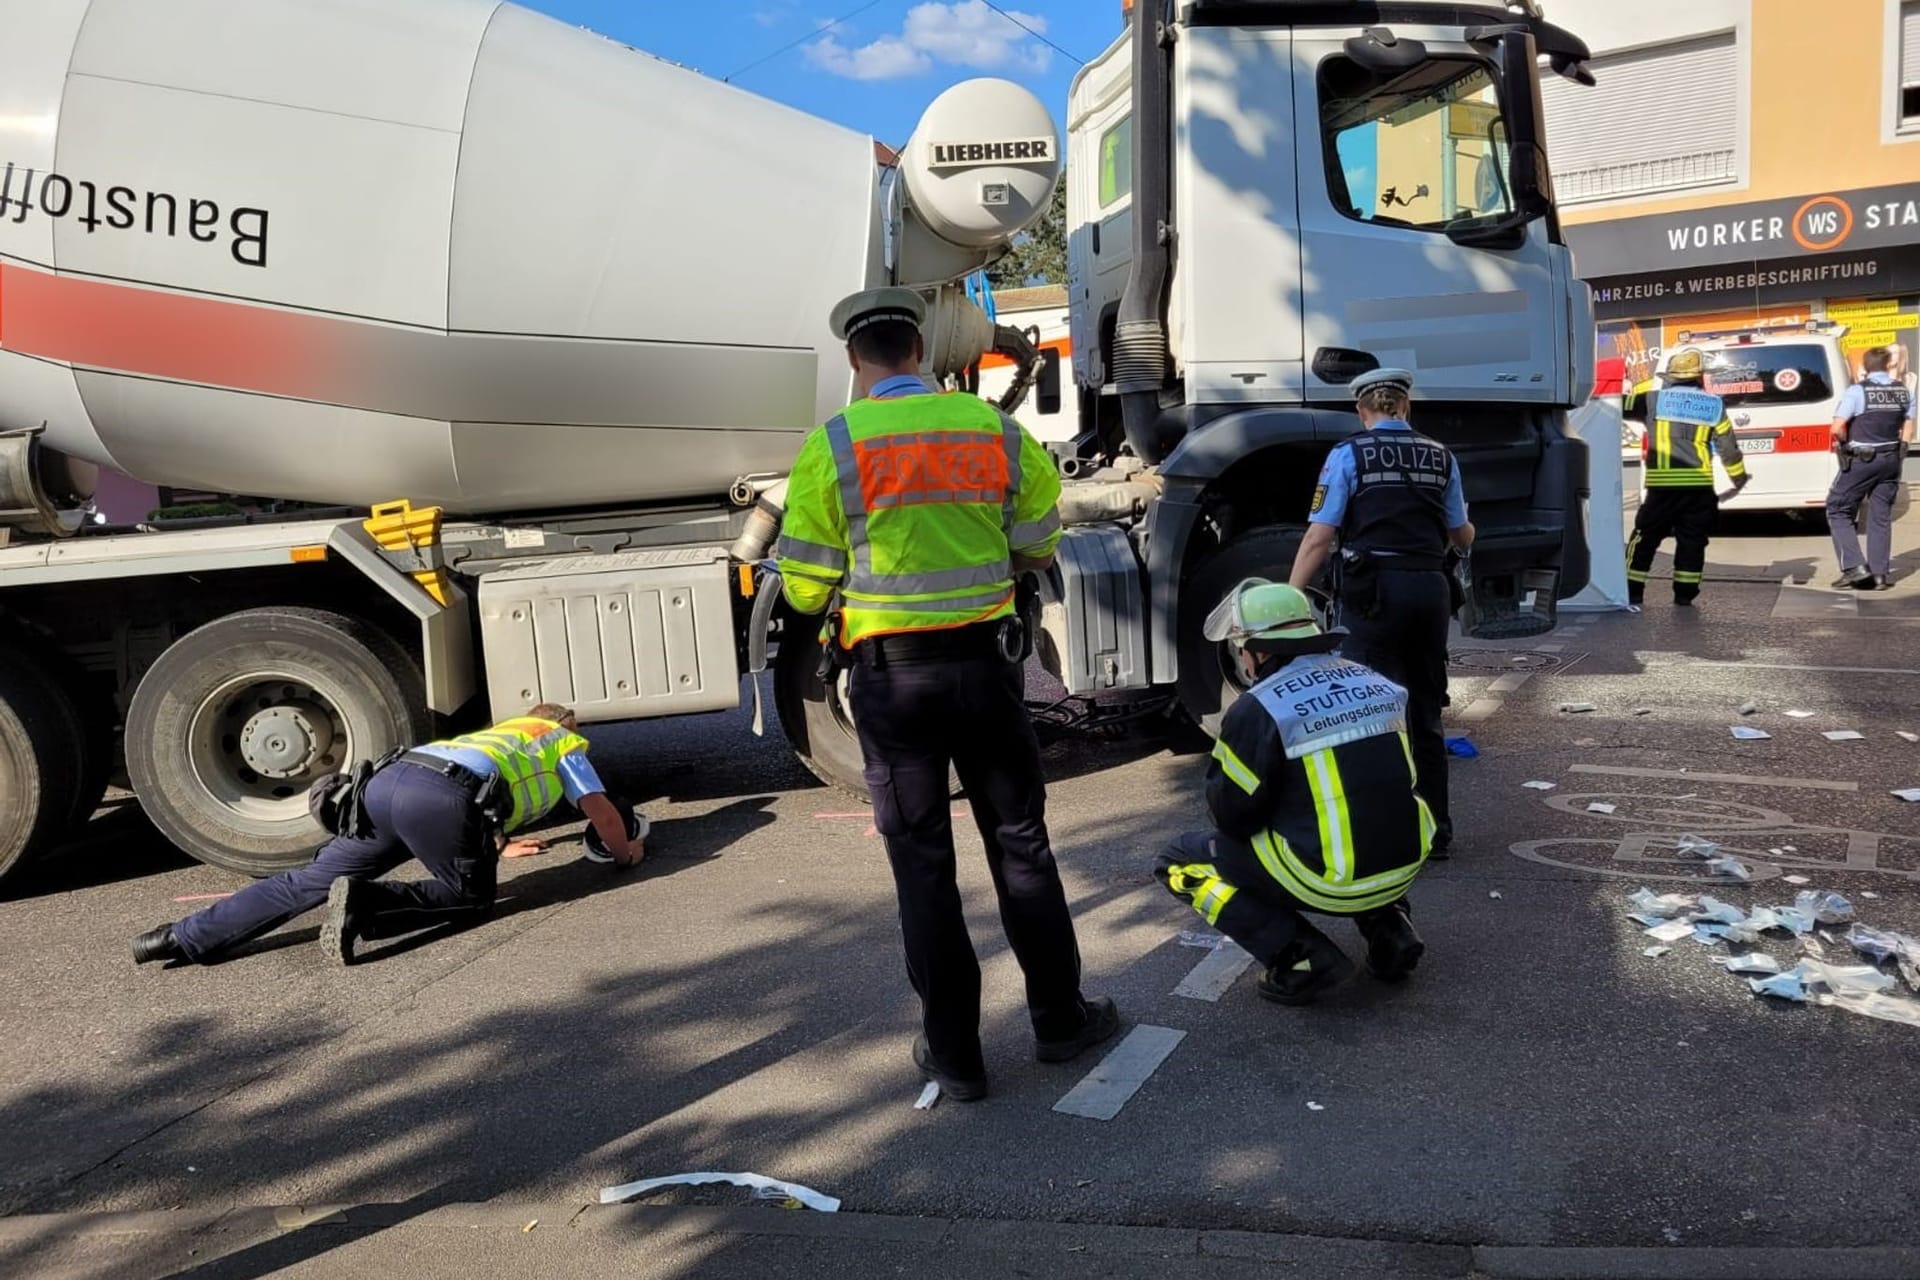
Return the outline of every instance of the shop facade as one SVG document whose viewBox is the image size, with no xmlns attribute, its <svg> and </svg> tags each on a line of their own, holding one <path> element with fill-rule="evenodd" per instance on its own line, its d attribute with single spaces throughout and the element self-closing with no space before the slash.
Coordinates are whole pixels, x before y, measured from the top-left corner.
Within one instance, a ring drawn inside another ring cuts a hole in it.
<svg viewBox="0 0 1920 1280">
<path fill-rule="evenodd" d="M 1623 360 L 1629 384 L 1647 377 L 1674 346 L 1749 331 L 1804 327 L 1811 320 L 1845 327 L 1839 339 L 1853 377 L 1867 348 L 1888 347 L 1900 376 L 1912 382 L 1920 360 L 1920 0 L 1856 0 L 1815 5 L 1757 0 L 1552 0 L 1551 17 L 1585 37 L 1595 51 L 1593 89 L 1554 79 L 1545 88 L 1549 153 L 1577 272 L 1594 287 L 1601 358 Z"/>
</svg>

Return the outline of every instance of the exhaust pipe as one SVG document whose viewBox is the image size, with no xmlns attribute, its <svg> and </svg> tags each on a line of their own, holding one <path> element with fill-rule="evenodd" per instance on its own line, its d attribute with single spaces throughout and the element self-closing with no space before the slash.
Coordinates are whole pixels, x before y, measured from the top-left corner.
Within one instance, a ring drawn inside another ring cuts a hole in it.
<svg viewBox="0 0 1920 1280">
<path fill-rule="evenodd" d="M 759 493 L 747 517 L 743 531 L 729 549 L 729 553 L 736 561 L 752 564 L 765 559 L 778 536 L 784 514 L 784 502 L 790 481 L 784 478 L 766 487 Z"/>
<path fill-rule="evenodd" d="M 1166 1 L 1135 5 L 1133 19 L 1134 189 L 1131 260 L 1128 279 L 1116 319 L 1111 376 L 1119 394 L 1125 440 L 1147 466 L 1161 462 L 1166 451 L 1159 436 L 1160 394 L 1168 380 L 1170 362 L 1164 312 L 1171 239 L 1170 176 L 1169 54 L 1161 47 Z"/>
</svg>

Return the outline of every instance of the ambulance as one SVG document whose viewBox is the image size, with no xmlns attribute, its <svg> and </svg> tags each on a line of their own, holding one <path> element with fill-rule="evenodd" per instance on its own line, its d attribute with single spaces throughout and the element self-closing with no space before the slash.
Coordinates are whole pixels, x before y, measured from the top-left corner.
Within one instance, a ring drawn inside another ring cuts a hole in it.
<svg viewBox="0 0 1920 1280">
<path fill-rule="evenodd" d="M 1852 374 L 1839 342 L 1846 327 L 1812 320 L 1803 327 L 1728 332 L 1692 333 L 1665 353 L 1661 372 L 1677 351 L 1690 347 L 1704 353 L 1706 365 L 1704 389 L 1723 398 L 1752 481 L 1737 495 L 1722 501 L 1722 510 L 1801 511 L 1823 507 L 1838 466 L 1830 444 L 1830 426 Z M 1715 461 L 1721 491 L 1731 484 Z M 1630 414 L 1644 414 L 1645 400 L 1640 396 Z"/>
</svg>

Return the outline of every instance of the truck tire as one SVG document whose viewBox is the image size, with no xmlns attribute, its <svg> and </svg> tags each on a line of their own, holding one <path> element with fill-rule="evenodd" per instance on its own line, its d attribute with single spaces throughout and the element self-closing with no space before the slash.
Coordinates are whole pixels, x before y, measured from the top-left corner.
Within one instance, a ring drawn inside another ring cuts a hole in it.
<svg viewBox="0 0 1920 1280">
<path fill-rule="evenodd" d="M 1304 525 L 1261 526 L 1244 532 L 1200 562 L 1181 587 L 1178 626 L 1179 669 L 1176 687 L 1180 705 L 1195 724 L 1210 737 L 1215 737 L 1227 710 L 1245 690 L 1228 644 L 1205 640 L 1202 627 L 1208 614 L 1246 577 L 1263 577 L 1285 583 L 1305 532 Z"/>
<path fill-rule="evenodd" d="M 864 777 L 864 758 L 845 700 L 838 689 L 832 697 L 817 673 L 818 647 L 790 636 L 782 640 L 774 659 L 776 709 L 789 742 L 805 767 L 827 785 L 870 804 L 870 795 Z M 800 631 L 791 618 L 786 624 L 790 631 Z"/>
<path fill-rule="evenodd" d="M 72 699 L 31 650 L 14 644 L 0 644 L 0 881 L 34 855 L 44 852 L 67 833 L 80 795 L 85 765 L 82 725 Z"/>
<path fill-rule="evenodd" d="M 216 620 L 182 637 L 160 656 L 136 689 L 126 724 L 127 770 L 145 812 L 167 839 L 202 862 L 247 875 L 265 875 L 307 862 L 325 835 L 309 816 L 304 794 L 315 778 L 429 739 L 432 731 L 422 676 L 410 653 L 386 634 L 359 619 L 310 608 L 278 607 L 251 610 Z"/>
</svg>

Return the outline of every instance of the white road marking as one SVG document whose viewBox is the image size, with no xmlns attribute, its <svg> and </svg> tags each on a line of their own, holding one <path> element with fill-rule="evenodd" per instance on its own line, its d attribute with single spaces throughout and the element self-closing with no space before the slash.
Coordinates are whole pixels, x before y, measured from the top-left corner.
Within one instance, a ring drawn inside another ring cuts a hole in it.
<svg viewBox="0 0 1920 1280">
<path fill-rule="evenodd" d="M 1529 681 L 1535 673 L 1522 671 L 1523 672 L 1510 672 L 1495 679 L 1488 685 L 1488 692 L 1505 694 L 1515 692 Z"/>
<path fill-rule="evenodd" d="M 1117 1116 L 1124 1106 L 1185 1037 L 1186 1031 L 1138 1024 L 1101 1062 L 1054 1106 L 1053 1111 L 1100 1120 L 1110 1120 Z"/>
<path fill-rule="evenodd" d="M 1844 782 L 1782 777 L 1766 777 L 1738 774 L 1664 770 L 1634 767 L 1575 764 L 1569 767 L 1569 772 L 1613 776 L 1672 779 L 1685 781 L 1716 782 L 1758 786 L 1850 792 L 1857 792 L 1860 784 L 1850 781 Z"/>
<path fill-rule="evenodd" d="M 1537 650 L 1544 653 L 1558 653 L 1563 652 L 1566 646 L 1563 644 L 1554 643 L 1556 644 L 1543 644 L 1536 646 Z"/>
<path fill-rule="evenodd" d="M 1464 721 L 1480 721 L 1489 718 L 1500 710 L 1504 704 L 1503 699 L 1483 697 L 1470 704 L 1461 711 L 1459 718 Z"/>
<path fill-rule="evenodd" d="M 1920 675 L 1920 669 L 1844 667 L 1752 662 L 1726 662 L 1707 660 L 1695 660 L 1683 662 L 1644 662 L 1648 669 L 1708 668 L 1737 668 L 1829 673 Z"/>
<path fill-rule="evenodd" d="M 1173 991 L 1173 995 L 1216 1003 L 1253 961 L 1253 957 L 1229 939 L 1223 939 L 1221 943 L 1195 966 Z"/>
</svg>

